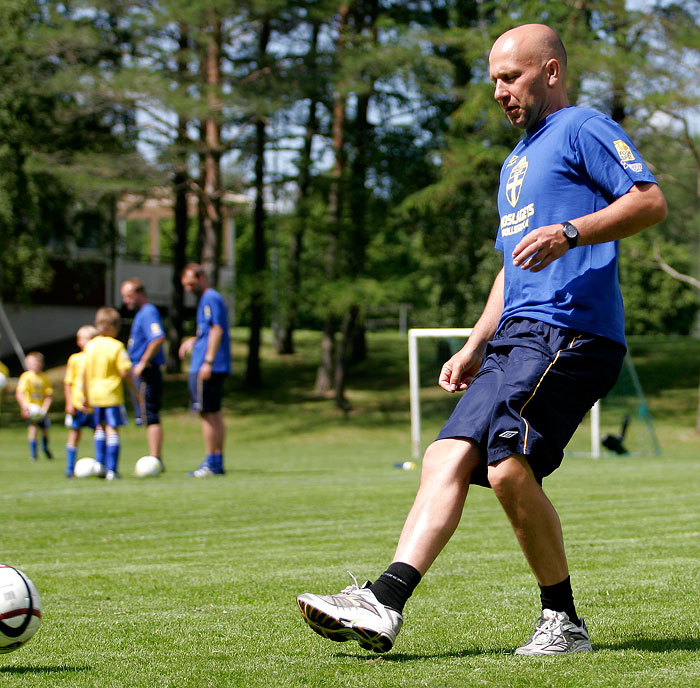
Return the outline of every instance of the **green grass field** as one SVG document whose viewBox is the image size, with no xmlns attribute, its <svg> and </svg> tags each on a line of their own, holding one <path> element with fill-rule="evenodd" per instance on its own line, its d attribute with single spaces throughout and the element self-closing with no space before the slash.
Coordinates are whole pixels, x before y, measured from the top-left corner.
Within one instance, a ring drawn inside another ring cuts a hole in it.
<svg viewBox="0 0 700 688">
<path fill-rule="evenodd" d="M 694 433 L 700 343 L 683 340 L 633 340 L 632 348 L 662 443 L 663 455 L 592 459 L 572 455 L 545 485 L 562 518 L 578 606 L 587 621 L 596 653 L 559 658 L 514 658 L 511 650 L 527 638 L 538 611 L 538 591 L 504 516 L 490 491 L 477 488 L 470 494 L 461 527 L 407 606 L 404 628 L 391 654 L 369 655 L 354 644 L 332 644 L 310 632 L 296 610 L 295 597 L 300 592 L 336 592 L 349 583 L 348 569 L 361 580 L 377 576 L 388 562 L 418 482 L 418 471 L 397 471 L 391 464 L 410 457 L 405 341 L 390 333 L 370 338 L 371 360 L 353 372 L 350 397 L 355 409 L 344 417 L 328 401 L 311 398 L 317 338 L 307 333 L 298 355 L 281 361 L 266 348 L 267 391 L 248 396 L 239 389 L 244 347 L 236 340 L 237 368 L 226 403 L 229 434 L 226 477 L 191 480 L 183 475 L 201 461 L 199 420 L 183 411 L 184 382 L 171 380 L 164 419 L 167 472 L 157 479 L 139 480 L 129 475 L 136 459 L 147 451 L 142 429 L 131 426 L 124 432 L 120 482 L 66 480 L 62 475 L 64 434 L 58 402 L 51 443 L 58 458 L 31 465 L 26 458 L 25 432 L 6 398 L 0 427 L 3 523 L 0 560 L 26 571 L 42 595 L 44 614 L 37 636 L 17 652 L 0 657 L 0 685 L 37 686 L 234 686 L 375 687 L 416 686 L 697 687 L 700 683 L 700 518 L 700 437 Z M 429 403 L 424 432 L 426 442 L 442 421 L 438 400 Z M 81 454 L 91 454 L 86 437 Z"/>
</svg>

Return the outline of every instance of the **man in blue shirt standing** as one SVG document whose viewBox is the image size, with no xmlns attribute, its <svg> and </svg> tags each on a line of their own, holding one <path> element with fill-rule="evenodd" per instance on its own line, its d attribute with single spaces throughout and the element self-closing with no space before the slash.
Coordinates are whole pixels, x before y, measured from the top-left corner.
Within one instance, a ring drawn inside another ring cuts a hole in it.
<svg viewBox="0 0 700 688">
<path fill-rule="evenodd" d="M 158 310 L 147 298 L 144 283 L 139 278 L 130 278 L 121 284 L 121 294 L 123 302 L 129 310 L 136 312 L 131 329 L 127 347 L 128 353 L 133 365 L 132 372 L 141 392 L 145 408 L 140 409 L 141 415 L 147 426 L 147 438 L 150 455 L 162 460 L 163 431 L 159 415 L 162 403 L 163 381 L 161 367 L 165 362 L 163 347 L 165 335 L 161 318 Z"/>
<path fill-rule="evenodd" d="M 184 289 L 195 294 L 199 299 L 196 320 L 196 336 L 184 340 L 179 349 L 180 358 L 191 355 L 189 371 L 189 388 L 194 410 L 200 412 L 206 456 L 200 466 L 187 475 L 198 478 L 225 474 L 223 455 L 226 431 L 221 409 L 224 381 L 230 370 L 230 343 L 227 308 L 224 300 L 219 292 L 210 287 L 204 267 L 192 262 L 183 269 L 181 280 Z"/>
<path fill-rule="evenodd" d="M 667 212 L 664 196 L 642 158 L 622 128 L 599 111 L 569 106 L 566 88 L 567 53 L 558 35 L 546 25 L 530 24 L 511 29 L 496 40 L 488 58 L 495 99 L 512 125 L 526 134 L 503 163 L 500 180 L 496 248 L 503 253 L 503 265 L 494 282 L 487 303 L 465 346 L 442 367 L 437 384 L 447 392 L 465 391 L 453 413 L 424 455 L 420 485 L 389 568 L 372 584 L 350 586 L 337 595 L 301 594 L 296 601 L 305 620 L 318 634 L 336 641 L 356 640 L 363 648 L 381 652 L 391 649 L 403 623 L 402 610 L 409 597 L 457 528 L 471 483 L 491 487 L 504 510 L 539 586 L 542 610 L 531 638 L 515 651 L 522 655 L 560 655 L 592 650 L 587 627 L 576 611 L 559 516 L 542 488 L 542 480 L 560 465 L 565 447 L 588 409 L 614 385 L 625 355 L 624 318 L 617 266 L 619 241 L 663 220 Z"/>
</svg>

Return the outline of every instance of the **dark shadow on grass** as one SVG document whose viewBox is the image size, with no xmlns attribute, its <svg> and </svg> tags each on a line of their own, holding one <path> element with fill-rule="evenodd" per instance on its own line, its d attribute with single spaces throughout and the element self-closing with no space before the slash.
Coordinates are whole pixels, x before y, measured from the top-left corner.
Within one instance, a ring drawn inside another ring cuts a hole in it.
<svg viewBox="0 0 700 688">
<path fill-rule="evenodd" d="M 594 650 L 609 650 L 613 651 L 634 650 L 646 652 L 663 653 L 674 651 L 694 652 L 696 653 L 700 652 L 700 638 L 661 638 L 639 637 L 638 636 L 616 643 L 602 644 L 594 643 Z"/>
<path fill-rule="evenodd" d="M 451 659 L 463 657 L 486 656 L 513 656 L 513 647 L 503 647 L 501 648 L 468 648 L 461 650 L 456 650 L 443 652 L 423 653 L 408 653 L 394 652 L 387 654 L 336 653 L 335 656 L 342 658 L 356 659 L 365 662 L 378 660 L 395 663 L 418 661 L 430 659 Z"/>
<path fill-rule="evenodd" d="M 51 674 L 74 673 L 87 671 L 91 671 L 93 667 L 87 666 L 25 666 L 21 665 L 19 666 L 14 666 L 0 667 L 0 674 Z"/>
</svg>

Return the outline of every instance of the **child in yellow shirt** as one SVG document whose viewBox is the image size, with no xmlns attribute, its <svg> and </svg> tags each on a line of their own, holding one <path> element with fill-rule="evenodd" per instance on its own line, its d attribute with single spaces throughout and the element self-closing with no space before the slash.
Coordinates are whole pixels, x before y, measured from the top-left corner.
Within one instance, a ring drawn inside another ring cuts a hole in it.
<svg viewBox="0 0 700 688">
<path fill-rule="evenodd" d="M 7 383 L 9 379 L 9 370 L 5 364 L 0 360 L 0 393 L 4 392 Z"/>
<path fill-rule="evenodd" d="M 0 360 L 0 413 L 2 408 L 2 403 L 8 390 L 7 389 L 7 384 L 9 380 L 10 375 L 9 370 L 5 364 Z"/>
<path fill-rule="evenodd" d="M 82 428 L 87 427 L 95 429 L 94 414 L 87 412 L 84 406 L 85 398 L 83 387 L 84 383 L 84 355 L 83 350 L 87 343 L 97 335 L 97 329 L 91 325 L 84 325 L 77 330 L 76 341 L 80 351 L 71 355 L 68 359 L 64 381 L 66 425 L 69 429 L 66 447 L 66 466 L 65 473 L 67 478 L 73 478 L 78 446 L 80 439 Z M 97 447 L 100 439 L 96 438 L 95 454 L 100 454 L 104 464 L 104 431 L 102 431 L 101 447 Z"/>
<path fill-rule="evenodd" d="M 26 421 L 28 428 L 28 440 L 30 451 L 30 460 L 35 463 L 37 459 L 37 428 L 42 430 L 42 449 L 48 459 L 54 458 L 49 448 L 49 432 L 50 422 L 47 415 L 52 402 L 53 394 L 53 389 L 47 376 L 43 373 L 44 365 L 44 356 L 39 352 L 34 351 L 27 354 L 25 358 L 25 365 L 27 369 L 19 378 L 15 394 L 22 416 Z"/>
<path fill-rule="evenodd" d="M 106 443 L 104 464 L 106 479 L 110 481 L 119 478 L 118 465 L 120 450 L 119 427 L 127 423 L 123 386 L 124 381 L 134 392 L 142 405 L 143 401 L 131 374 L 132 364 L 123 343 L 116 339 L 120 326 L 120 317 L 117 309 L 107 307 L 97 310 L 95 324 L 98 335 L 89 341 L 84 348 L 84 390 L 86 398 L 85 408 L 94 410 L 96 427 L 104 429 L 106 436 Z"/>
</svg>

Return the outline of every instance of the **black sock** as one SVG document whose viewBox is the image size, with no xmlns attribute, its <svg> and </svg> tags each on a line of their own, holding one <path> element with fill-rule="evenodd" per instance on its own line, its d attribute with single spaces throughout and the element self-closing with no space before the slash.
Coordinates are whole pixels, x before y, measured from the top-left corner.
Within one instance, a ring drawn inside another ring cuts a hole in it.
<svg viewBox="0 0 700 688">
<path fill-rule="evenodd" d="M 413 567 L 408 564 L 397 562 L 392 564 L 370 587 L 380 603 L 402 613 L 404 606 L 421 579 L 421 574 Z"/>
<path fill-rule="evenodd" d="M 577 615 L 574 603 L 570 577 L 567 577 L 565 580 L 554 585 L 546 586 L 540 585 L 540 593 L 542 609 L 550 609 L 557 612 L 565 612 L 571 621 L 576 625 L 580 625 L 580 620 Z"/>
</svg>

